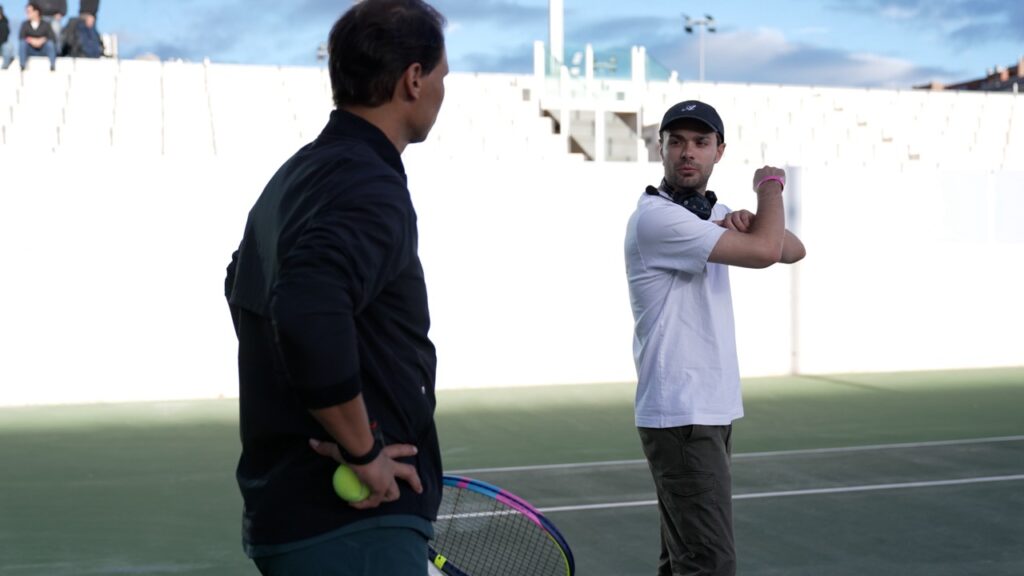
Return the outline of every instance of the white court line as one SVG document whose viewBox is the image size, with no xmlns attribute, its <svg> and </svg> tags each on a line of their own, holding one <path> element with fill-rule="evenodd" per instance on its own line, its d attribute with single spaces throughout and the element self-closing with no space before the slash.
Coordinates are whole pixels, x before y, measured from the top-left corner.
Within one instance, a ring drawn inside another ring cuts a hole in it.
<svg viewBox="0 0 1024 576">
<path fill-rule="evenodd" d="M 733 460 L 795 455 L 847 453 L 851 452 L 936 447 L 1024 441 L 1024 435 L 954 440 L 884 444 L 829 448 L 807 449 L 784 451 L 773 451 L 733 454 Z M 446 471 L 446 473 L 456 475 L 466 475 L 482 473 L 531 471 L 599 467 L 607 467 L 631 465 L 647 465 L 646 460 L 639 459 L 621 460 L 559 464 L 481 468 Z"/>
<path fill-rule="evenodd" d="M 1024 480 L 1024 474 L 1013 475 L 970 478 L 947 480 L 910 482 L 812 489 L 739 494 L 733 496 L 733 500 L 739 500 L 829 494 L 834 494 L 886 490 L 935 487 Z M 584 505 L 537 508 L 541 513 L 546 514 L 556 512 L 579 511 L 652 506 L 657 505 L 657 500 L 637 501 Z"/>
</svg>

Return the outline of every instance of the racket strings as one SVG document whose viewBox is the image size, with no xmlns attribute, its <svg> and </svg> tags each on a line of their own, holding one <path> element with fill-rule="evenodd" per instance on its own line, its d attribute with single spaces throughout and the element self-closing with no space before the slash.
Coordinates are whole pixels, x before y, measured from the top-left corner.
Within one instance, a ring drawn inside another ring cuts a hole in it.
<svg viewBox="0 0 1024 576">
<path fill-rule="evenodd" d="M 470 576 L 543 576 L 566 575 L 566 561 L 560 546 L 542 529 L 521 513 L 494 499 L 471 491 L 445 487 L 445 492 L 435 529 L 435 536 L 430 545 L 455 566 Z"/>
</svg>

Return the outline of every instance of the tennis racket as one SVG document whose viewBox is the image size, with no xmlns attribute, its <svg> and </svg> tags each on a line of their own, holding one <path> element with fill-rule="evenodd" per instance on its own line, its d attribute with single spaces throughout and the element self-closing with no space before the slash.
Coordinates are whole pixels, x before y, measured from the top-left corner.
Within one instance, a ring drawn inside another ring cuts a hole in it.
<svg viewBox="0 0 1024 576">
<path fill-rule="evenodd" d="M 434 527 L 434 536 L 429 543 L 428 561 L 442 573 L 449 576 L 573 576 L 575 572 L 574 559 L 568 544 L 553 524 L 529 504 L 513 494 L 481 481 L 457 476 L 444 476 L 442 501 Z"/>
</svg>

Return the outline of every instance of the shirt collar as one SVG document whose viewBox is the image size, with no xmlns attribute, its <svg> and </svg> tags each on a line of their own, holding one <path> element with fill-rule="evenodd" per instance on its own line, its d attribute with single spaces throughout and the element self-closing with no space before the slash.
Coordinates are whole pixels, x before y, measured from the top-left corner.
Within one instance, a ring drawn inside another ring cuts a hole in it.
<svg viewBox="0 0 1024 576">
<path fill-rule="evenodd" d="M 365 142 L 378 156 L 399 173 L 405 176 L 404 165 L 400 155 L 392 143 L 378 127 L 366 120 L 345 110 L 336 109 L 331 112 L 330 119 L 320 136 L 355 138 Z"/>
</svg>

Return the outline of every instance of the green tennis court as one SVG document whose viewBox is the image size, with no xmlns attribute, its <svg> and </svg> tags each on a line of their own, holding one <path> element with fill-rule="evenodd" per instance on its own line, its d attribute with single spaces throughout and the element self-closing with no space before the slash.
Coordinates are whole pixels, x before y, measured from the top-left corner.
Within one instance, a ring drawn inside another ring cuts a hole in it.
<svg viewBox="0 0 1024 576">
<path fill-rule="evenodd" d="M 736 530 L 741 575 L 1020 575 L 1024 568 L 1024 368 L 971 371 L 753 379 L 745 381 L 746 417 L 736 424 L 734 469 Z M 236 401 L 208 401 L 0 409 L 0 575 L 145 574 L 255 574 L 240 550 L 240 501 L 232 476 L 238 448 Z M 572 544 L 580 576 L 653 575 L 658 545 L 658 524 L 653 490 L 632 421 L 631 383 L 513 389 L 446 391 L 439 394 L 438 418 L 447 468 L 505 487 L 542 508 Z"/>
</svg>

